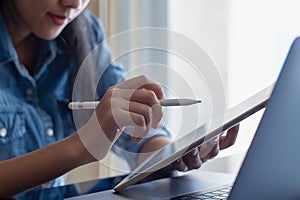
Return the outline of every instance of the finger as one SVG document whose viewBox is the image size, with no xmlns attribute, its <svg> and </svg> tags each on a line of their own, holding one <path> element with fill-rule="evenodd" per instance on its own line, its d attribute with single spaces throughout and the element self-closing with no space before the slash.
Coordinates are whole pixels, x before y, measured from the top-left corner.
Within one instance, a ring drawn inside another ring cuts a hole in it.
<svg viewBox="0 0 300 200">
<path fill-rule="evenodd" d="M 201 158 L 202 161 L 205 162 L 208 160 L 213 158 L 217 156 L 219 152 L 220 148 L 219 150 L 219 144 L 217 143 L 215 144 L 211 147 L 211 150 L 207 153 L 209 154 L 207 154 L 202 157 Z"/>
<path fill-rule="evenodd" d="M 200 153 L 200 157 L 201 159 L 205 158 L 208 154 L 210 154 L 213 149 L 214 151 L 215 145 L 219 145 L 219 138 L 218 136 L 216 137 L 211 139 L 207 141 L 202 145 L 198 147 Z"/>
<path fill-rule="evenodd" d="M 162 106 L 160 104 L 156 104 L 152 106 L 152 124 L 151 124 L 153 128 L 158 128 L 159 126 L 159 124 L 163 116 Z"/>
<path fill-rule="evenodd" d="M 134 122 L 129 125 L 135 126 L 134 127 L 130 133 L 130 135 L 133 140 L 138 143 L 145 137 L 146 137 L 149 132 L 150 128 L 150 126 L 140 126 L 136 124 Z M 139 114 L 132 113 L 129 115 L 134 116 Z M 129 120 L 128 125 L 130 122 Z M 135 117 L 134 117 L 132 118 L 137 118 Z"/>
<path fill-rule="evenodd" d="M 157 104 L 151 107 L 150 107 L 147 105 L 137 102 L 129 102 L 129 109 L 127 108 L 128 106 L 126 105 L 122 106 L 123 110 L 124 110 L 128 109 L 130 113 L 131 112 L 140 114 L 144 116 L 146 124 L 147 125 L 152 124 L 150 125 L 154 128 L 158 128 L 160 122 L 163 116 L 162 108 L 159 104 L 158 106 Z"/>
<path fill-rule="evenodd" d="M 138 102 L 142 104 L 146 104 L 152 107 L 152 127 L 154 128 L 158 128 L 160 122 L 163 116 L 162 107 L 154 92 L 150 90 L 136 90 L 130 99 L 130 101 L 133 101 Z"/>
<path fill-rule="evenodd" d="M 136 89 L 147 83 L 151 82 L 146 76 L 142 75 L 140 76 L 138 76 L 127 80 L 121 83 L 116 85 L 118 88 L 127 89 Z"/>
<path fill-rule="evenodd" d="M 130 133 L 131 138 L 138 143 L 146 136 L 147 136 L 148 133 L 150 129 L 150 126 L 146 126 L 146 128 L 145 129 L 141 127 L 135 127 Z"/>
<path fill-rule="evenodd" d="M 123 109 L 122 108 L 123 105 L 119 105 L 117 108 L 112 110 L 113 112 L 113 118 L 115 122 L 117 127 L 132 126 L 134 127 L 130 134 L 134 140 L 138 142 L 147 135 L 150 129 L 151 117 L 149 113 L 152 110 L 149 111 L 149 106 L 144 105 L 134 102 L 128 102 L 133 105 L 131 106 L 133 110 L 128 111 L 126 107 Z"/>
<path fill-rule="evenodd" d="M 149 133 L 150 127 L 149 125 L 146 125 L 145 116 L 141 114 L 124 110 L 123 111 L 123 117 L 126 118 L 123 122 L 124 123 L 125 123 L 128 125 L 134 126 L 133 130 L 130 133 L 131 136 L 134 141 L 139 142 Z"/>
<path fill-rule="evenodd" d="M 140 89 L 150 90 L 154 92 L 158 99 L 163 99 L 164 95 L 163 96 L 163 91 L 161 87 L 161 86 L 156 83 L 152 82 L 153 83 L 147 83 L 140 87 Z"/>
<path fill-rule="evenodd" d="M 123 99 L 113 98 L 111 101 L 112 112 L 113 118 L 118 126 L 121 127 L 128 125 L 144 127 L 151 122 L 151 118 L 152 112 L 151 108 L 147 105 L 142 104 L 140 103 L 128 101 Z"/>
<path fill-rule="evenodd" d="M 112 110 L 112 117 L 109 118 L 114 120 L 106 122 L 109 123 L 112 121 L 114 121 L 115 125 L 115 127 L 120 128 L 127 126 L 140 127 L 141 129 L 141 130 L 145 131 L 146 127 L 146 123 L 145 119 L 143 115 L 118 108 Z"/>
<path fill-rule="evenodd" d="M 117 85 L 118 88 L 129 89 L 138 89 L 138 88 L 150 90 L 154 91 L 158 98 L 158 99 L 162 99 L 163 97 L 163 93 L 161 88 L 158 84 L 153 81 L 149 79 L 146 76 L 142 75 L 128 80 L 122 83 Z"/>
<path fill-rule="evenodd" d="M 228 130 L 225 136 L 221 136 L 220 139 L 219 145 L 220 143 L 220 149 L 222 150 L 227 148 L 231 146 L 235 143 L 238 133 L 239 129 L 239 125 L 238 125 Z"/>
<path fill-rule="evenodd" d="M 133 101 L 134 101 L 149 105 L 150 106 L 152 106 L 156 104 L 160 104 L 159 100 L 154 91 L 150 90 L 142 89 L 138 89 L 134 90 L 128 100 Z"/>
<path fill-rule="evenodd" d="M 141 114 L 145 117 L 146 122 L 147 126 L 151 121 L 152 117 L 154 119 L 153 120 L 152 124 L 153 128 L 157 128 L 161 119 L 163 115 L 162 108 L 154 93 L 152 91 L 142 90 L 137 90 L 133 92 L 131 91 L 133 90 L 123 90 L 119 89 L 114 91 L 113 97 L 111 101 L 112 107 L 113 108 L 121 107 L 122 109 Z"/>
<path fill-rule="evenodd" d="M 174 164 L 176 169 L 179 171 L 186 171 L 187 169 L 187 167 L 182 158 L 180 158 L 174 163 L 176 164 Z"/>
<path fill-rule="evenodd" d="M 183 160 L 186 165 L 187 166 L 189 170 L 196 169 L 200 168 L 202 164 L 202 161 L 201 161 L 199 153 L 198 148 L 196 148 L 189 153 L 183 157 Z"/>
<path fill-rule="evenodd" d="M 131 113 L 135 113 L 139 114 L 143 116 L 145 120 L 145 124 L 148 125 L 152 122 L 152 108 L 150 106 L 137 102 L 129 102 L 129 109 L 128 111 Z M 127 106 L 121 108 L 126 111 L 126 109 L 128 109 Z"/>
</svg>

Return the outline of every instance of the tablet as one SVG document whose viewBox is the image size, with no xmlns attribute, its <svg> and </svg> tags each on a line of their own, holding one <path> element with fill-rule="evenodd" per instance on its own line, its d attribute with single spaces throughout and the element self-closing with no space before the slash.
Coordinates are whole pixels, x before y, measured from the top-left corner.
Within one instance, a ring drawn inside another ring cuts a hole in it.
<svg viewBox="0 0 300 200">
<path fill-rule="evenodd" d="M 241 103 L 233 107 L 226 110 L 222 120 L 218 119 L 217 120 L 218 116 L 212 119 L 217 122 L 214 126 L 207 130 L 201 126 L 195 129 L 181 138 L 171 143 L 155 153 L 148 158 L 143 162 L 126 177 L 117 185 L 114 188 L 115 191 L 120 191 L 125 188 L 131 185 L 136 183 L 156 171 L 162 169 L 191 151 L 195 148 L 200 146 L 206 142 L 213 138 L 242 121 L 244 119 L 265 107 L 266 104 L 271 95 L 275 84 L 272 84 L 266 88 L 247 99 Z"/>
</svg>

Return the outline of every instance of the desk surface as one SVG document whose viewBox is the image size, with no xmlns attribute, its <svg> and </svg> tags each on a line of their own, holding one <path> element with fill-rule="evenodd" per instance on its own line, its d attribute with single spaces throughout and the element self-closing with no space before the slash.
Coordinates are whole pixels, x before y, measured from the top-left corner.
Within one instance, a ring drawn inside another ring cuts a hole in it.
<svg viewBox="0 0 300 200">
<path fill-rule="evenodd" d="M 119 194 L 115 194 L 114 190 L 109 190 L 92 194 L 79 196 L 79 197 L 70 198 L 67 200 L 93 200 L 104 199 L 108 200 L 112 199 L 114 200 L 137 199 L 157 199 L 168 198 L 176 196 L 180 194 L 194 192 L 199 190 L 204 191 L 217 187 L 224 185 L 233 183 L 235 176 L 231 174 L 220 173 L 195 170 L 191 172 L 174 177 L 170 178 L 166 178 L 154 181 L 147 183 L 131 186 L 127 188 Z"/>
</svg>

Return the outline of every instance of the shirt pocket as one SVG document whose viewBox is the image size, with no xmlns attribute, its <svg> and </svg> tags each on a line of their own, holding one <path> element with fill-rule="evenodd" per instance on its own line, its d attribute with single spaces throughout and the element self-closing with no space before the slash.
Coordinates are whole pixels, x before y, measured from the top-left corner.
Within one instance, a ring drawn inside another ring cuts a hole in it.
<svg viewBox="0 0 300 200">
<path fill-rule="evenodd" d="M 0 106 L 0 143 L 1 147 L 0 154 L 0 160 L 4 160 L 22 155 L 25 153 L 25 135 L 26 131 L 25 124 L 25 119 L 24 114 L 21 108 L 13 107 L 8 107 Z"/>
</svg>

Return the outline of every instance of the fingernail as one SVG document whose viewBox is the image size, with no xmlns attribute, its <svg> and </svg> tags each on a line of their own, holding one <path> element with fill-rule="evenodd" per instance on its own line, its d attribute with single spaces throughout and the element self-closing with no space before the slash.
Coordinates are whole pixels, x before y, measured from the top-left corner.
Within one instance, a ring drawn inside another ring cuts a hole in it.
<svg viewBox="0 0 300 200">
<path fill-rule="evenodd" d="M 198 153 L 197 149 L 194 149 L 192 152 L 192 156 L 196 156 Z"/>
<path fill-rule="evenodd" d="M 187 166 L 185 166 L 183 172 L 184 170 L 184 172 L 189 170 Z"/>
<path fill-rule="evenodd" d="M 137 137 L 131 136 L 131 137 L 136 143 L 140 143 L 142 139 L 143 138 L 139 138 Z"/>
<path fill-rule="evenodd" d="M 200 164 L 199 168 L 204 164 L 202 160 L 200 158 L 199 160 L 199 164 Z"/>
<path fill-rule="evenodd" d="M 153 122 L 152 123 L 152 128 L 157 129 L 159 127 L 159 123 Z"/>
<path fill-rule="evenodd" d="M 219 137 L 214 137 L 216 138 L 212 138 L 209 142 L 212 144 L 216 144 L 219 140 Z"/>
</svg>

